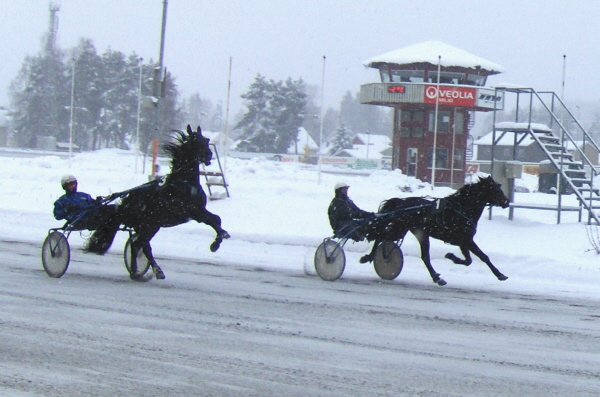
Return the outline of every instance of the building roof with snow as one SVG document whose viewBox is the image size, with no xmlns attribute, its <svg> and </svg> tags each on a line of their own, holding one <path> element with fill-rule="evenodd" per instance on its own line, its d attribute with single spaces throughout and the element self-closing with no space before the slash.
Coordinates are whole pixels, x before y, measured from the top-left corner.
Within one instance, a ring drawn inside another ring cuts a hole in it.
<svg viewBox="0 0 600 397">
<path fill-rule="evenodd" d="M 371 148 L 370 147 L 368 151 L 366 145 L 354 145 L 354 149 L 344 149 L 337 153 L 336 156 L 345 157 L 350 157 L 364 159 L 380 159 L 384 156 L 381 153 L 376 151 Z"/>
<path fill-rule="evenodd" d="M 336 155 L 346 157 L 380 159 L 384 156 L 382 153 L 391 148 L 392 141 L 387 135 L 370 134 L 362 133 L 357 135 L 352 139 L 353 147 L 354 148 L 342 150 Z"/>
<path fill-rule="evenodd" d="M 438 60 L 442 67 L 458 67 L 474 69 L 481 69 L 485 71 L 490 75 L 504 72 L 504 68 L 497 64 L 450 45 L 444 43 L 439 41 L 428 41 L 421 43 L 409 46 L 377 56 L 368 59 L 362 63 L 367 67 L 378 68 L 385 64 L 389 64 L 406 65 L 418 63 L 428 63 L 432 65 L 438 65 Z"/>
<path fill-rule="evenodd" d="M 307 144 L 311 152 L 318 151 L 319 147 L 304 127 L 300 127 L 298 131 L 298 135 L 296 141 L 297 142 L 292 142 L 287 152 L 289 154 L 304 154 L 304 149 Z"/>
<path fill-rule="evenodd" d="M 523 136 L 524 132 L 520 132 L 506 131 L 500 140 L 495 144 L 498 146 L 514 146 L 515 138 L 515 134 L 517 135 L 516 138 L 518 142 Z M 479 138 L 473 142 L 474 145 L 491 146 L 493 139 L 493 132 L 489 132 L 489 133 Z M 528 132 L 519 146 L 528 146 L 536 142 L 535 141 Z M 566 141 L 565 146 L 567 150 L 575 150 L 575 145 L 570 141 Z M 496 139 L 500 138 L 503 132 L 501 131 L 496 131 Z M 582 146 L 584 142 L 576 141 L 577 146 Z M 540 124 L 540 127 L 546 125 Z"/>
<path fill-rule="evenodd" d="M 353 138 L 352 143 L 355 145 L 370 145 L 370 151 L 373 150 L 380 152 L 388 148 L 392 145 L 391 139 L 386 135 L 359 133 Z"/>
</svg>

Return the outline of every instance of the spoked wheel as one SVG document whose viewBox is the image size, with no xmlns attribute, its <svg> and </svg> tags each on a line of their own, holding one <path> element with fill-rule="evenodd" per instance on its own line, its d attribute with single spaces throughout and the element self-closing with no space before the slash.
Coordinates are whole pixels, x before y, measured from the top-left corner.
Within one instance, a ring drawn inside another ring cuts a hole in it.
<svg viewBox="0 0 600 397">
<path fill-rule="evenodd" d="M 42 251 L 42 263 L 45 271 L 50 277 L 59 278 L 66 272 L 70 261 L 70 247 L 66 237 L 60 231 L 51 231 L 43 242 Z"/>
<path fill-rule="evenodd" d="M 374 259 L 374 267 L 376 272 L 381 279 L 388 280 L 393 280 L 401 273 L 403 266 L 403 255 L 401 249 L 395 242 L 386 241 L 379 244 L 376 251 Z"/>
<path fill-rule="evenodd" d="M 140 278 L 146 274 L 150 266 L 150 264 L 143 252 L 143 248 L 138 251 L 136 262 L 137 264 L 137 273 L 132 277 L 136 278 Z M 126 267 L 129 274 L 131 274 L 131 243 L 138 237 L 135 233 L 128 238 L 124 250 L 124 262 Z"/>
<path fill-rule="evenodd" d="M 344 252 L 342 246 L 335 241 L 327 238 L 322 244 L 320 244 L 315 253 L 314 259 L 315 269 L 318 275 L 325 281 L 335 281 L 341 276 L 345 268 L 345 263 L 346 261 Z"/>
</svg>

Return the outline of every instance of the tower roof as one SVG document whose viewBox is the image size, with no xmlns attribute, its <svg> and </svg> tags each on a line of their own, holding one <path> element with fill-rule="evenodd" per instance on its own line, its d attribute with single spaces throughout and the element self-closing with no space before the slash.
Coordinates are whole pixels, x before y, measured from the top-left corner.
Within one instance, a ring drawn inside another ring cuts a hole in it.
<svg viewBox="0 0 600 397">
<path fill-rule="evenodd" d="M 438 66 L 438 56 L 441 56 L 440 65 L 443 67 L 459 67 L 471 69 L 482 69 L 491 74 L 503 73 L 504 67 L 455 47 L 439 41 L 428 41 L 421 43 L 409 46 L 377 56 L 371 58 L 363 62 L 366 67 L 378 68 L 385 64 L 406 65 L 418 63 L 427 63 Z"/>
</svg>

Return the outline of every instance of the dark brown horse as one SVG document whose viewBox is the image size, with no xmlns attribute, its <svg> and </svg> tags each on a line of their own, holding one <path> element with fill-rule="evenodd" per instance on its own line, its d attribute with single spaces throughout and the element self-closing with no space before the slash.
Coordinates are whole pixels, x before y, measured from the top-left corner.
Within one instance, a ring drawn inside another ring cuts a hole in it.
<svg viewBox="0 0 600 397">
<path fill-rule="evenodd" d="M 448 253 L 445 257 L 455 263 L 467 266 L 472 263 L 471 252 L 487 264 L 494 275 L 500 280 L 508 279 L 491 262 L 489 258 L 477 245 L 473 240 L 477 230 L 477 224 L 485 207 L 489 205 L 505 208 L 509 206 L 509 200 L 503 192 L 500 185 L 490 177 L 480 179 L 477 183 L 465 185 L 453 194 L 447 197 L 436 200 L 416 197 L 402 198 L 393 198 L 382 202 L 378 213 L 379 217 L 367 237 L 369 241 L 375 241 L 371 253 L 362 257 L 360 261 L 364 263 L 372 261 L 378 244 L 383 241 L 402 241 L 409 230 L 419 241 L 421 249 L 421 257 L 434 282 L 440 285 L 447 284 L 432 267 L 429 254 L 430 246 L 429 238 L 431 237 L 459 247 L 465 259 L 458 257 L 452 253 Z"/>
</svg>

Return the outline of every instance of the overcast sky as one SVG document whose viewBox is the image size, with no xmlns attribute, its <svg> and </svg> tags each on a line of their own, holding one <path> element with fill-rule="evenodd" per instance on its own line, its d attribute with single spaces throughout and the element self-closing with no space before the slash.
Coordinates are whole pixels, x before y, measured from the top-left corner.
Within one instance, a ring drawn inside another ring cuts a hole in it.
<svg viewBox="0 0 600 397">
<path fill-rule="evenodd" d="M 186 95 L 197 92 L 214 102 L 226 100 L 229 57 L 233 58 L 230 115 L 235 115 L 242 105 L 241 98 L 258 73 L 270 79 L 303 78 L 308 84 L 320 86 L 325 54 L 325 104 L 337 107 L 345 91 L 357 92 L 361 84 L 378 81 L 377 71 L 363 67 L 363 61 L 373 56 L 425 41 L 440 40 L 503 66 L 506 72 L 487 80 L 490 84 L 506 82 L 530 86 L 538 90 L 553 90 L 560 94 L 563 71 L 563 55 L 566 55 L 565 99 L 596 101 L 600 98 L 600 1 L 590 0 L 281 0 L 169 0 L 165 50 L 165 66 L 175 75 L 181 92 Z M 82 36 L 92 39 L 100 55 L 109 47 L 129 55 L 134 51 L 145 59 L 158 59 L 163 0 L 61 0 L 57 44 L 64 49 L 74 47 Z M 17 74 L 26 55 L 36 55 L 41 49 L 41 39 L 48 29 L 49 0 L 0 0 L 0 55 L 0 105 L 8 105 L 7 86 Z"/>
</svg>

